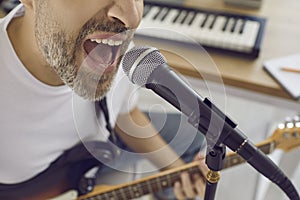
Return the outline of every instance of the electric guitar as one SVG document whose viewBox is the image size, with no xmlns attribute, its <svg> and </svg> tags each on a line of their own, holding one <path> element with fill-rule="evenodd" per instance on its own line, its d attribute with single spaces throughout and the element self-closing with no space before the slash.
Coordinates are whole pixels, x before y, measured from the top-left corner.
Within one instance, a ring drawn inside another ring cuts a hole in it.
<svg viewBox="0 0 300 200">
<path fill-rule="evenodd" d="M 196 161 L 178 168 L 167 170 L 154 175 L 143 178 L 139 180 L 124 184 L 112 186 L 106 186 L 104 185 L 96 186 L 92 192 L 86 195 L 77 198 L 77 200 L 122 200 L 137 198 L 147 194 L 160 191 L 167 188 L 172 187 L 174 183 L 180 179 L 180 175 L 183 171 L 187 171 L 191 174 L 196 173 L 200 173 L 198 166 L 200 164 Z M 282 124 L 279 124 L 277 129 L 274 131 L 273 135 L 261 143 L 256 146 L 266 154 L 270 154 L 277 148 L 281 149 L 286 152 L 287 152 L 299 146 L 300 144 L 300 123 L 298 119 L 293 121 L 288 121 Z M 232 152 L 227 154 L 226 157 L 224 169 L 234 166 L 238 165 L 245 162 L 245 160 L 237 154 Z"/>
</svg>

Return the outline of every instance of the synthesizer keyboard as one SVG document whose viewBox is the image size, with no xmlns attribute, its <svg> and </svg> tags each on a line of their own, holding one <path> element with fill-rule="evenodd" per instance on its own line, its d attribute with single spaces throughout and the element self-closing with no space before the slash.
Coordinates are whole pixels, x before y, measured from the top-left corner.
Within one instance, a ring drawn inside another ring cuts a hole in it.
<svg viewBox="0 0 300 200">
<path fill-rule="evenodd" d="M 260 17 L 209 10 L 204 10 L 160 3 L 155 3 L 145 2 L 144 14 L 140 25 L 135 34 L 139 37 L 146 37 L 186 43 L 199 43 L 207 50 L 211 50 L 245 56 L 250 58 L 254 58 L 258 57 L 261 45 L 266 19 Z"/>
</svg>

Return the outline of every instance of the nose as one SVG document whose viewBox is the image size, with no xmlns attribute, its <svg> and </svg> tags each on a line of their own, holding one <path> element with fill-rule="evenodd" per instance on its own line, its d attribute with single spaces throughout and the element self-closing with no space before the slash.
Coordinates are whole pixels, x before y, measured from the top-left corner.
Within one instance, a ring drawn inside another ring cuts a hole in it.
<svg viewBox="0 0 300 200">
<path fill-rule="evenodd" d="M 119 21 L 125 25 L 125 27 L 132 29 L 136 28 L 139 24 L 142 17 L 143 9 L 143 0 L 113 0 L 113 2 L 111 6 L 108 11 L 108 16 L 111 20 L 115 21 Z"/>
</svg>

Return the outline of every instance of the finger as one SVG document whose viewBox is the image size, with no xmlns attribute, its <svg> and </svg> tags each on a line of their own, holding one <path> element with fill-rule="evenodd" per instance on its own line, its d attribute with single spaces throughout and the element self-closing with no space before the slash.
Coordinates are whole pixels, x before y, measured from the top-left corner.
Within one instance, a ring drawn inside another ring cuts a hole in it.
<svg viewBox="0 0 300 200">
<path fill-rule="evenodd" d="M 203 152 L 199 152 L 194 158 L 195 162 L 197 160 L 201 160 L 205 159 L 205 154 Z"/>
<path fill-rule="evenodd" d="M 183 192 L 182 187 L 180 183 L 181 182 L 175 182 L 174 187 L 174 193 L 176 197 L 176 199 L 180 200 L 184 200 L 185 198 L 185 196 Z"/>
<path fill-rule="evenodd" d="M 194 182 L 194 187 L 196 190 L 199 196 L 200 195 L 202 198 L 202 199 L 204 198 L 205 190 L 205 189 L 206 184 L 202 177 L 198 174 L 194 174 L 193 176 Z"/>
<path fill-rule="evenodd" d="M 209 169 L 207 165 L 206 164 L 204 159 L 203 159 L 199 161 L 199 168 L 202 174 L 204 179 L 206 180 L 206 176 L 209 171 Z"/>
<path fill-rule="evenodd" d="M 193 184 L 190 177 L 188 173 L 185 172 L 181 174 L 181 177 L 183 190 L 185 194 L 188 198 L 194 198 L 196 195 Z"/>
<path fill-rule="evenodd" d="M 200 152 L 200 154 L 199 152 L 195 158 L 196 159 L 194 160 L 199 162 L 199 167 L 202 177 L 203 180 L 206 181 L 206 176 L 209 171 L 209 169 L 205 162 L 205 158 L 204 154 Z"/>
</svg>

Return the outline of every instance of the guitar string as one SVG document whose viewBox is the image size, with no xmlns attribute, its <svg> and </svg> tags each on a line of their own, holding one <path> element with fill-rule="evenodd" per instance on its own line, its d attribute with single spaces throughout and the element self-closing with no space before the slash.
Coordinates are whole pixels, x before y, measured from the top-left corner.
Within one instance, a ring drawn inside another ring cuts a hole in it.
<svg viewBox="0 0 300 200">
<path fill-rule="evenodd" d="M 150 192 L 151 192 L 148 188 L 149 183 L 150 184 L 154 191 L 160 191 L 162 187 L 163 188 L 166 188 L 171 187 L 174 182 L 180 179 L 179 177 L 182 172 L 183 171 L 188 171 L 191 173 L 200 172 L 198 168 L 199 167 L 193 167 L 189 169 L 176 172 L 169 174 L 169 178 L 172 181 L 168 181 L 168 179 L 166 176 L 160 177 L 155 178 L 148 181 L 143 181 L 145 182 L 135 184 L 131 186 L 120 188 L 116 190 L 95 196 L 96 197 L 105 198 L 105 196 L 110 199 L 116 196 L 119 200 L 119 198 L 124 196 L 124 194 L 127 198 L 141 196 Z M 158 186 L 157 182 L 165 182 L 166 180 L 167 185 L 162 185 Z M 138 188 L 140 188 L 144 192 L 140 193 L 138 192 Z M 137 191 L 137 192 L 134 193 L 131 191 Z"/>
<path fill-rule="evenodd" d="M 173 183 L 177 180 L 179 180 L 179 177 L 182 171 L 189 171 L 190 173 L 199 172 L 199 169 L 196 167 L 192 167 L 191 169 L 185 170 L 180 171 L 169 174 L 167 176 L 157 177 L 153 179 L 147 180 L 143 182 L 135 184 L 131 186 L 126 186 L 110 192 L 108 192 L 105 194 L 101 194 L 97 195 L 97 198 L 103 199 L 104 195 L 109 199 L 113 198 L 124 199 L 124 195 L 127 198 L 134 198 L 139 197 L 145 194 L 147 194 L 153 191 L 153 190 L 158 191 L 162 188 L 166 188 L 171 187 Z M 237 163 L 236 161 L 238 158 L 238 163 L 245 160 L 237 154 L 235 154 L 228 158 L 227 157 L 227 162 L 226 162 L 229 166 Z M 265 144 L 261 146 L 260 145 L 260 149 L 264 149 L 263 151 L 267 153 L 268 151 L 269 153 L 270 144 Z M 162 185 L 158 186 L 157 183 L 159 182 L 163 182 L 167 183 L 166 185 Z M 132 193 L 132 190 L 136 191 L 140 190 L 138 189 L 139 187 L 141 192 Z M 149 185 L 151 185 L 149 190 Z"/>
</svg>

